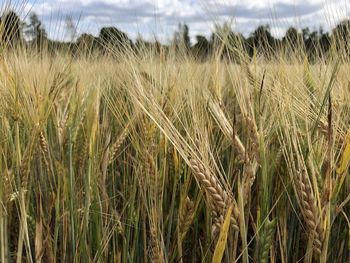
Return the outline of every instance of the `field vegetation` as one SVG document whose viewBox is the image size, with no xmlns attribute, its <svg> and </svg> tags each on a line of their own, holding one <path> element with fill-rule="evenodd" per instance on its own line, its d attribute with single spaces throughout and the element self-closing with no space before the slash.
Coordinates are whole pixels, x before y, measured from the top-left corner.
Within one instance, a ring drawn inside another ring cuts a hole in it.
<svg viewBox="0 0 350 263">
<path fill-rule="evenodd" d="M 350 148 L 350 66 L 346 41 L 331 41 L 327 54 L 321 53 L 311 60 L 303 45 L 290 40 L 288 45 L 276 51 L 254 49 L 251 55 L 238 37 L 233 43 L 225 34 L 217 35 L 219 43 L 207 59 L 199 61 L 182 47 L 164 50 L 158 46 L 147 48 L 124 46 L 117 49 L 105 45 L 107 52 L 96 54 L 87 47 L 79 46 L 76 57 L 67 52 L 53 52 L 46 44 L 39 48 L 1 46 L 0 62 L 0 262 L 285 262 L 346 262 L 350 260 L 350 181 L 349 174 Z"/>
</svg>

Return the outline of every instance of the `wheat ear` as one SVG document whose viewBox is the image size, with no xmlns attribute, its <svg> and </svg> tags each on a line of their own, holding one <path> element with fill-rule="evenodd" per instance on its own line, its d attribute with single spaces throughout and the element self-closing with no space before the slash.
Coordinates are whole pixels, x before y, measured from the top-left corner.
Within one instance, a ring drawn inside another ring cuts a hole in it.
<svg viewBox="0 0 350 263">
<path fill-rule="evenodd" d="M 308 179 L 306 171 L 302 171 L 297 179 L 297 189 L 300 200 L 302 204 L 302 207 L 304 211 L 304 217 L 308 231 L 313 234 L 314 240 L 314 251 L 320 256 L 322 248 L 323 241 L 322 243 L 323 232 L 318 221 L 319 219 L 318 212 L 314 195 Z"/>
<path fill-rule="evenodd" d="M 183 239 L 188 231 L 189 228 L 193 220 L 194 214 L 194 205 L 193 203 L 188 196 L 187 196 L 184 202 L 180 211 L 179 218 L 179 225 L 178 223 L 179 229 L 179 235 L 181 239 Z"/>
<path fill-rule="evenodd" d="M 201 163 L 196 160 L 192 158 L 190 161 L 191 167 L 193 171 L 195 176 L 200 183 L 202 188 L 207 192 L 212 201 L 215 206 L 213 208 L 223 214 L 227 208 L 232 202 L 225 190 L 221 187 L 217 180 Z M 237 221 L 238 215 L 238 210 L 234 208 L 234 212 L 231 220 L 233 227 L 237 230 L 239 229 Z"/>
</svg>

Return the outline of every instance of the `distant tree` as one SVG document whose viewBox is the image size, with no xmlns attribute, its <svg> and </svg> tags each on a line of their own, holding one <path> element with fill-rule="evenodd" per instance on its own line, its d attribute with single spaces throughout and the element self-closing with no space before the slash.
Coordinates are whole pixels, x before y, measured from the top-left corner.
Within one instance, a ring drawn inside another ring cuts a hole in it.
<svg viewBox="0 0 350 263">
<path fill-rule="evenodd" d="M 301 54 L 299 51 L 303 50 L 304 46 L 303 41 L 303 34 L 298 32 L 297 28 L 291 27 L 287 29 L 287 30 L 284 37 L 282 39 L 282 44 L 284 47 L 285 55 L 289 57 L 294 59 L 297 58 L 297 54 Z"/>
<path fill-rule="evenodd" d="M 77 52 L 84 55 L 90 55 L 90 54 L 98 49 L 98 39 L 95 37 L 93 35 L 84 33 L 78 38 L 76 42 L 77 46 Z"/>
<path fill-rule="evenodd" d="M 271 58 L 272 54 L 273 56 L 275 52 L 277 52 L 278 45 L 277 47 L 277 41 L 271 34 L 269 25 L 261 25 L 252 33 L 248 40 L 249 52 L 252 56 L 254 48 L 258 53 L 259 53 L 263 55 L 267 58 Z"/>
<path fill-rule="evenodd" d="M 285 34 L 285 35 L 282 40 L 285 43 L 283 44 L 287 44 L 291 46 L 296 47 L 299 45 L 300 45 L 300 41 L 302 38 L 302 34 L 300 34 L 296 28 L 292 27 L 288 28 Z"/>
<path fill-rule="evenodd" d="M 183 27 L 183 39 L 184 45 L 187 51 L 188 50 L 189 50 L 191 46 L 191 43 L 189 33 L 189 26 L 186 24 L 184 24 Z"/>
<path fill-rule="evenodd" d="M 196 37 L 197 43 L 195 44 L 201 47 L 204 47 L 209 46 L 209 42 L 205 36 L 201 35 L 197 35 Z"/>
<path fill-rule="evenodd" d="M 105 27 L 100 30 L 99 38 L 103 46 L 107 49 L 109 48 L 116 49 L 119 51 L 126 50 L 132 47 L 132 42 L 129 38 L 127 34 L 115 27 Z"/>
<path fill-rule="evenodd" d="M 196 38 L 196 43 L 192 48 L 192 54 L 193 54 L 195 58 L 200 59 L 198 60 L 203 61 L 209 56 L 210 48 L 210 43 L 205 36 L 199 35 L 197 35 Z"/>
<path fill-rule="evenodd" d="M 12 47 L 16 45 L 20 42 L 21 38 L 21 33 L 20 31 L 21 27 L 21 23 L 20 19 L 15 12 L 11 11 L 9 11 L 4 14 L 1 20 L 1 36 L 2 44 L 6 46 L 10 46 Z"/>
<path fill-rule="evenodd" d="M 190 50 L 191 44 L 189 33 L 189 26 L 186 24 L 179 23 L 178 25 L 178 29 L 174 32 L 173 42 L 172 44 L 178 52 L 180 49 L 186 53 Z"/>
<path fill-rule="evenodd" d="M 327 54 L 330 48 L 331 44 L 331 39 L 328 33 L 324 31 L 322 27 L 320 27 L 318 31 L 316 30 L 315 30 L 311 32 L 309 28 L 306 28 L 302 30 L 302 38 L 303 40 L 306 53 L 310 62 L 314 62 L 321 58 L 324 58 Z"/>
<path fill-rule="evenodd" d="M 310 28 L 308 27 L 304 28 L 302 30 L 302 38 L 304 43 L 306 42 L 310 35 Z"/>
<path fill-rule="evenodd" d="M 232 33 L 233 33 L 231 27 L 228 23 L 223 23 L 222 25 L 220 24 L 215 24 L 214 32 L 212 33 L 211 38 L 211 44 L 214 50 L 222 49 L 223 45 L 227 44 L 227 40 Z"/>
<path fill-rule="evenodd" d="M 344 41 L 344 42 L 348 40 L 350 36 L 350 20 L 345 20 L 336 25 L 337 26 L 333 29 L 332 33 L 333 37 L 340 41 Z"/>
<path fill-rule="evenodd" d="M 307 28 L 302 30 L 302 36 L 306 52 L 307 55 L 310 61 L 314 61 L 319 55 L 319 43 L 320 37 L 317 31 L 313 31 L 311 32 L 309 28 Z"/>
<path fill-rule="evenodd" d="M 25 34 L 30 43 L 34 44 L 36 47 L 40 49 L 45 41 L 47 40 L 47 35 L 46 31 L 36 13 L 31 13 L 30 17 L 29 18 L 29 24 L 26 25 L 25 30 Z"/>
<path fill-rule="evenodd" d="M 332 39 L 334 42 L 337 50 L 341 52 L 344 57 L 349 58 L 350 56 L 350 20 L 344 20 L 335 27 L 332 31 Z"/>
<path fill-rule="evenodd" d="M 211 37 L 211 50 L 217 54 L 217 55 L 221 55 L 221 58 L 229 59 L 231 61 L 240 62 L 240 55 L 245 48 L 245 40 L 242 34 L 233 31 L 231 27 L 228 23 L 221 24 L 223 25 L 216 24 L 215 29 Z"/>
<path fill-rule="evenodd" d="M 322 28 L 320 28 L 319 33 L 319 45 L 320 55 L 325 56 L 329 51 L 331 47 L 331 37 L 328 32 L 323 32 Z"/>
<path fill-rule="evenodd" d="M 139 34 L 135 41 L 135 44 L 136 52 L 140 54 L 144 54 L 145 51 L 150 51 L 151 47 L 152 47 L 152 43 L 149 42 L 143 39 L 143 37 Z"/>
<path fill-rule="evenodd" d="M 135 49 L 136 54 L 140 55 L 141 56 L 146 56 L 146 57 L 150 55 L 154 57 L 155 58 L 157 57 L 162 60 L 166 59 L 167 55 L 169 51 L 167 46 L 164 45 L 155 37 L 153 41 L 152 42 L 144 40 L 140 34 L 136 39 L 134 47 Z"/>
</svg>

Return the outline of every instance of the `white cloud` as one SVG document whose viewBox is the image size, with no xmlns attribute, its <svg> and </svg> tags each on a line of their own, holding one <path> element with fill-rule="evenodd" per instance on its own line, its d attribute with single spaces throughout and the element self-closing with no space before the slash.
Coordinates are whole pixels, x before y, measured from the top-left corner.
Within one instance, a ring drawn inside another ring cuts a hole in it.
<svg viewBox="0 0 350 263">
<path fill-rule="evenodd" d="M 179 22 L 185 22 L 189 24 L 192 38 L 197 34 L 209 35 L 213 24 L 230 18 L 234 20 L 235 29 L 247 35 L 260 24 L 270 24 L 273 33 L 280 37 L 289 26 L 317 28 L 321 25 L 327 30 L 346 16 L 350 6 L 347 0 L 269 0 L 265 1 L 259 0 L 37 0 L 32 9 L 41 17 L 47 28 L 51 37 L 59 38 L 64 35 L 64 18 L 66 14 L 72 15 L 75 20 L 79 22 L 78 28 L 80 32 L 88 31 L 96 35 L 102 26 L 116 26 L 135 37 L 139 32 L 149 38 L 155 34 L 159 35 L 161 39 L 169 38 Z"/>
</svg>

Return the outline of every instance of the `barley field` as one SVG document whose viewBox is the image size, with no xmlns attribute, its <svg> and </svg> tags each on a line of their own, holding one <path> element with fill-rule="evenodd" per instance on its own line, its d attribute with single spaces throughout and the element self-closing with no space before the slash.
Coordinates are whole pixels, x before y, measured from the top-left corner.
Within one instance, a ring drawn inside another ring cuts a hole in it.
<svg viewBox="0 0 350 263">
<path fill-rule="evenodd" d="M 256 54 L 250 59 L 243 50 L 234 48 L 235 62 L 221 58 L 220 50 L 205 62 L 199 62 L 189 56 L 175 56 L 171 53 L 145 52 L 137 55 L 130 51 L 115 58 L 116 50 L 102 56 L 72 57 L 64 53 L 36 52 L 23 49 L 0 52 L 0 262 L 348 262 L 350 258 L 350 181 L 348 168 L 350 159 L 350 64 L 343 56 L 342 50 L 334 50 L 328 58 L 320 58 L 311 64 L 302 51 L 288 57 L 281 54 L 270 61 Z"/>
</svg>

